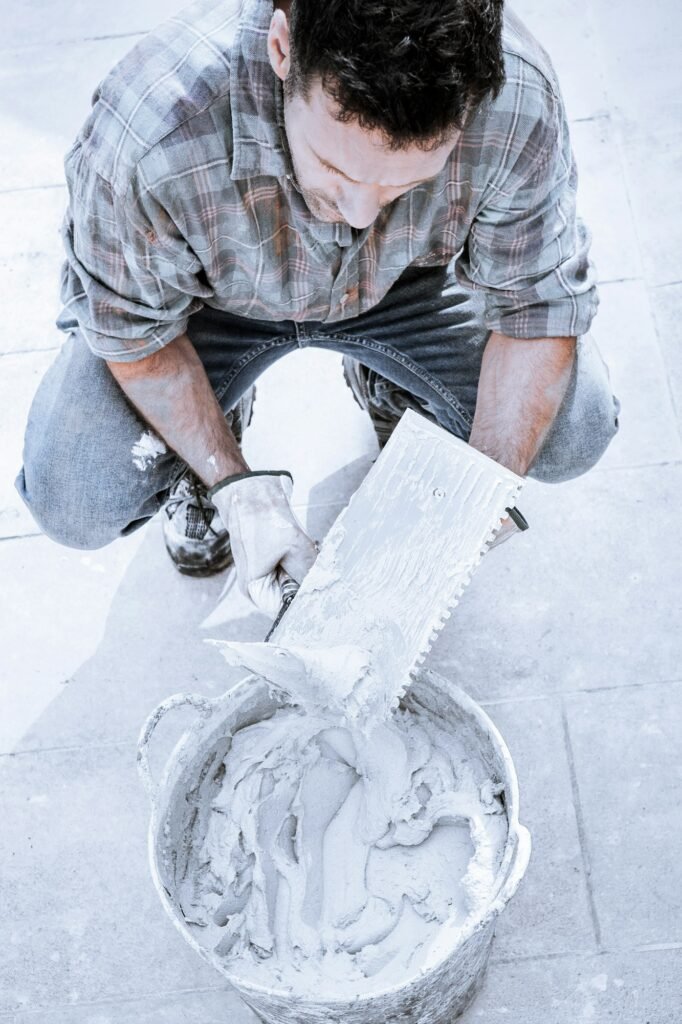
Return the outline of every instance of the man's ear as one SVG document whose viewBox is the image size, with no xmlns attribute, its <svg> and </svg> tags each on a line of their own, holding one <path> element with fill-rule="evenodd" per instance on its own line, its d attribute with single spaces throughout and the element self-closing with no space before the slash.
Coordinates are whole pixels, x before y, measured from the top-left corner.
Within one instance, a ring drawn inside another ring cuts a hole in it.
<svg viewBox="0 0 682 1024">
<path fill-rule="evenodd" d="M 289 72 L 290 66 L 289 26 L 285 12 L 281 9 L 276 8 L 272 16 L 267 39 L 268 53 L 271 65 L 276 75 L 283 81 Z"/>
</svg>

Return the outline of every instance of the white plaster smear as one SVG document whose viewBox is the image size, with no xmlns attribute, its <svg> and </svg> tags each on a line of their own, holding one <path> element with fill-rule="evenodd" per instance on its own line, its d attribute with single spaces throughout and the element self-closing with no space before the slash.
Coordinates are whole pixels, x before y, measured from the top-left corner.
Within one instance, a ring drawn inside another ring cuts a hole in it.
<svg viewBox="0 0 682 1024">
<path fill-rule="evenodd" d="M 139 440 L 132 445 L 131 453 L 133 457 L 133 464 L 141 471 L 147 471 L 160 455 L 167 453 L 167 448 L 163 440 L 151 431 L 148 430 L 143 432 Z"/>
</svg>

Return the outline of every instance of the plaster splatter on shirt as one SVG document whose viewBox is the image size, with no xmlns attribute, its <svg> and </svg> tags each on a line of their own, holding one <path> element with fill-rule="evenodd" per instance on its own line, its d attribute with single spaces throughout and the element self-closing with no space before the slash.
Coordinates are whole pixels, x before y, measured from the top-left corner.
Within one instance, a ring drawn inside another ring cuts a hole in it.
<svg viewBox="0 0 682 1024">
<path fill-rule="evenodd" d="M 163 440 L 151 431 L 148 430 L 143 432 L 139 440 L 135 442 L 131 450 L 134 465 L 141 471 L 145 471 L 149 469 L 160 455 L 167 453 L 167 448 Z"/>
</svg>

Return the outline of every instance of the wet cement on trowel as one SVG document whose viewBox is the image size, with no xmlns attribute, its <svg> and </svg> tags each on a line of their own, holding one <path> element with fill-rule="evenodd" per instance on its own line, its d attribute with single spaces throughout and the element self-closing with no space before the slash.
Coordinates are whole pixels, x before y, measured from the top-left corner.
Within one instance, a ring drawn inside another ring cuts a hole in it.
<svg viewBox="0 0 682 1024">
<path fill-rule="evenodd" d="M 391 711 L 386 713 L 387 680 L 376 677 L 370 655 L 356 648 L 286 649 L 270 644 L 229 644 L 228 659 L 253 670 L 295 698 L 298 706 L 281 708 L 270 718 L 236 731 L 220 771 L 221 782 L 194 821 L 186 872 L 176 896 L 198 942 L 214 949 L 230 972 L 261 985 L 289 988 L 295 995 L 345 999 L 407 982 L 442 956 L 444 934 L 451 949 L 455 932 L 489 903 L 505 843 L 508 827 L 499 791 L 476 752 L 474 736 L 452 735 L 426 709 L 400 706 L 396 686 Z"/>
</svg>

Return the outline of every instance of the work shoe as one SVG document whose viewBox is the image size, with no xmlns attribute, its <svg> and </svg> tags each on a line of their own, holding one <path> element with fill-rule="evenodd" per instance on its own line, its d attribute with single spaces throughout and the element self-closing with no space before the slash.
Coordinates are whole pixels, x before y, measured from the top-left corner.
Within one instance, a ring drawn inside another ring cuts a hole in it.
<svg viewBox="0 0 682 1024">
<path fill-rule="evenodd" d="M 186 575 L 203 577 L 215 574 L 227 568 L 232 562 L 232 555 L 228 533 L 215 507 L 208 497 L 207 489 L 199 479 L 188 469 L 171 489 L 164 508 L 163 529 L 165 544 L 170 557 L 179 572 Z"/>
<path fill-rule="evenodd" d="M 408 393 L 389 382 L 375 371 L 367 367 L 351 357 L 344 355 L 343 360 L 344 378 L 360 408 L 369 414 L 380 449 L 384 447 L 398 423 L 404 411 L 408 408 L 415 408 L 422 411 L 416 402 Z"/>
<path fill-rule="evenodd" d="M 210 576 L 227 568 L 233 561 L 228 532 L 223 523 L 216 508 L 208 497 L 207 487 L 187 468 L 182 476 L 171 486 L 163 514 L 163 531 L 166 548 L 172 561 L 181 573 L 192 576 Z M 254 385 L 242 397 L 234 408 L 226 414 L 226 420 L 239 444 L 241 443 L 243 431 L 251 421 L 255 391 Z"/>
</svg>

